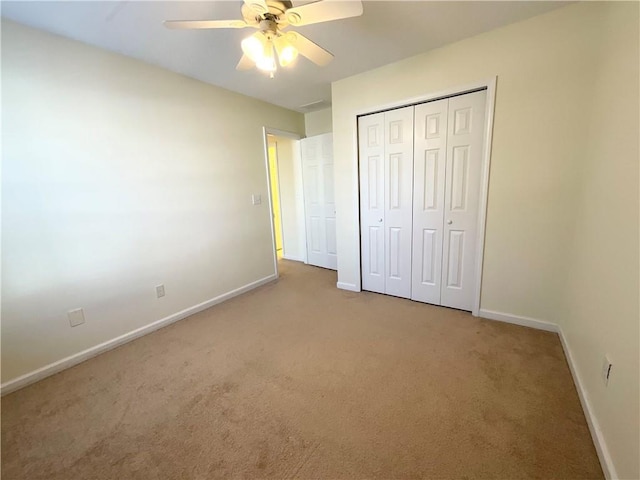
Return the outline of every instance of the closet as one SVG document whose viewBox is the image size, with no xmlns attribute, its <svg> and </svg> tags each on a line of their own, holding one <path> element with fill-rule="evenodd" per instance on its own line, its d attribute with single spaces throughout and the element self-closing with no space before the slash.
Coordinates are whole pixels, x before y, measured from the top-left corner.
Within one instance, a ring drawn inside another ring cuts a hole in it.
<svg viewBox="0 0 640 480">
<path fill-rule="evenodd" d="M 472 310 L 476 274 L 476 239 L 485 120 L 486 89 L 471 93 L 359 117 L 358 130 L 360 198 L 362 289 L 465 310 Z"/>
</svg>

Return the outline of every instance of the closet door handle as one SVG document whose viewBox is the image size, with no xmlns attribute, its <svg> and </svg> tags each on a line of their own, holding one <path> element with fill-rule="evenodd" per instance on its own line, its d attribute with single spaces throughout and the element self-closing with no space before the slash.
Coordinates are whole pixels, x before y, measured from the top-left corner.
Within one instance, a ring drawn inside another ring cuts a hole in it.
<svg viewBox="0 0 640 480">
<path fill-rule="evenodd" d="M 447 223 L 449 225 L 450 225 L 454 222 L 452 220 L 448 220 Z"/>
<path fill-rule="evenodd" d="M 379 220 L 379 223 L 382 223 L 383 221 L 383 220 L 381 217 Z"/>
</svg>

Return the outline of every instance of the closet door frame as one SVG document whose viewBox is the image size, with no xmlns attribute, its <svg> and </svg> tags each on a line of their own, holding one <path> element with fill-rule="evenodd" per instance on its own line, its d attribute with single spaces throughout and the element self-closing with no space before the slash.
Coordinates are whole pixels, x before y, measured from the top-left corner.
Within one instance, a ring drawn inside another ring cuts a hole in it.
<svg viewBox="0 0 640 480">
<path fill-rule="evenodd" d="M 486 80 L 447 89 L 401 100 L 387 104 L 370 107 L 356 113 L 354 120 L 356 124 L 355 134 L 352 140 L 355 152 L 359 152 L 359 143 L 357 123 L 359 117 L 427 102 L 474 92 L 480 90 L 486 89 L 485 132 L 483 142 L 480 185 L 480 191 L 476 235 L 476 261 L 473 304 L 471 312 L 473 316 L 479 316 L 481 295 L 485 237 L 490 164 L 497 81 L 497 75 Z M 358 255 L 360 263 L 360 280 L 357 291 L 361 291 L 362 279 L 362 265 L 361 238 L 358 247 Z M 357 207 L 358 225 L 360 225 L 360 205 Z M 359 158 L 357 171 L 359 172 Z M 360 199 L 360 191 L 357 198 Z"/>
</svg>

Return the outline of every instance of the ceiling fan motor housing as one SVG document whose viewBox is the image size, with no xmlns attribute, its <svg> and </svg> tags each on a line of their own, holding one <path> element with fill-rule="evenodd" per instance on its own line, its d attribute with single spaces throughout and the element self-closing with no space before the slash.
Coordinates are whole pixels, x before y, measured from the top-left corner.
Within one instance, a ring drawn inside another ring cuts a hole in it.
<svg viewBox="0 0 640 480">
<path fill-rule="evenodd" d="M 292 8 L 292 2 L 287 0 L 283 1 L 275 0 L 268 0 L 265 2 L 256 1 L 254 2 L 250 1 L 243 4 L 241 11 L 242 15 L 247 23 L 252 24 L 258 23 L 262 20 L 270 17 L 279 20 L 284 20 L 284 14 L 288 9 Z M 266 3 L 267 10 L 263 7 Z"/>
<path fill-rule="evenodd" d="M 269 19 L 264 19 L 260 21 L 260 30 L 269 38 L 275 37 L 277 34 L 278 25 L 275 20 Z"/>
</svg>

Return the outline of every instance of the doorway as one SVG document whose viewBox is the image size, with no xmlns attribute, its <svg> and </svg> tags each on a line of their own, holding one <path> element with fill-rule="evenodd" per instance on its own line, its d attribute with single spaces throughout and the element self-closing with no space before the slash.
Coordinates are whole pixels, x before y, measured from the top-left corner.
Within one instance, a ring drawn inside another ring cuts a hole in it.
<svg viewBox="0 0 640 480">
<path fill-rule="evenodd" d="M 273 238 L 274 266 L 276 277 L 278 273 L 278 260 L 282 259 L 295 261 L 306 262 L 306 235 L 304 219 L 304 203 L 300 144 L 301 136 L 295 133 L 264 127 L 265 162 L 268 187 L 269 209 L 271 220 Z"/>
</svg>

